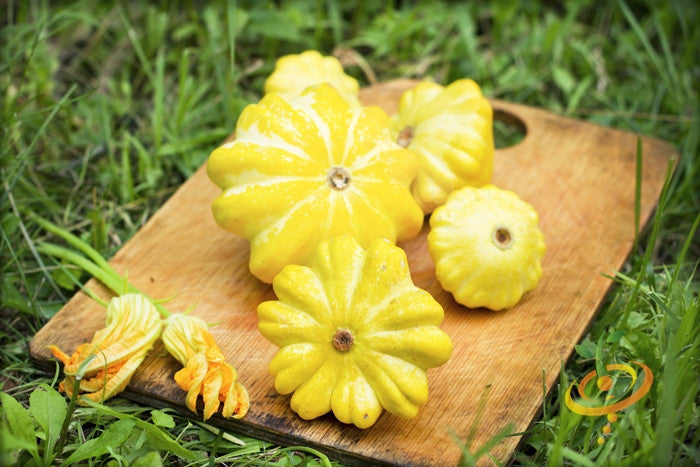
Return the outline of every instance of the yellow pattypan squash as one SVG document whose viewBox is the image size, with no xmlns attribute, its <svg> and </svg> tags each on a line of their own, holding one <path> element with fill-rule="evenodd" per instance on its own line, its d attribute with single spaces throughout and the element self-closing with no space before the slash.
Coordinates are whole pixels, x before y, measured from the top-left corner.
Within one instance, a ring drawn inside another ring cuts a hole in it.
<svg viewBox="0 0 700 467">
<path fill-rule="evenodd" d="M 419 160 L 420 172 L 412 187 L 412 193 L 423 210 L 427 214 L 443 203 L 452 191 L 463 186 L 480 186 L 490 182 L 493 170 L 494 143 L 493 138 L 493 111 L 489 101 L 483 96 L 477 83 L 469 79 L 460 79 L 445 87 L 429 81 L 423 81 L 404 93 L 400 99 L 398 113 L 392 117 L 391 134 L 399 144 L 416 152 Z"/>
<path fill-rule="evenodd" d="M 420 231 L 425 217 L 410 193 L 410 184 L 418 170 L 414 154 L 392 141 L 389 132 L 389 117 L 378 107 L 351 107 L 330 84 L 309 87 L 300 97 L 287 101 L 273 93 L 244 109 L 237 123 L 235 140 L 216 149 L 207 162 L 207 174 L 223 191 L 212 204 L 214 218 L 221 227 L 251 241 L 250 271 L 257 277 L 268 284 L 286 264 L 305 264 L 310 261 L 317 245 L 325 239 L 342 234 L 354 235 L 363 247 L 375 238 L 386 238 L 393 242 L 411 238 Z"/>
<path fill-rule="evenodd" d="M 545 251 L 544 237 L 538 226 L 538 215 L 532 206 L 518 197 L 516 193 L 490 185 L 479 187 L 464 187 L 452 193 L 445 204 L 435 210 L 430 219 L 431 230 L 428 235 L 429 252 L 435 263 L 437 278 L 444 289 L 452 293 L 456 301 L 470 308 L 484 307 L 496 310 L 512 307 L 519 301 L 524 293 L 535 288 L 542 274 L 541 260 Z"/>
<path fill-rule="evenodd" d="M 310 50 L 297 54 L 292 54 L 281 57 L 277 60 L 273 73 L 266 79 L 263 89 L 264 93 L 276 93 L 287 99 L 298 96 L 309 86 L 326 82 L 334 86 L 348 103 L 352 105 L 360 105 L 358 98 L 359 90 L 359 85 L 356 79 L 346 74 L 339 60 L 332 56 L 325 56 L 314 50 Z"/>
<path fill-rule="evenodd" d="M 282 394 L 292 394 L 290 407 L 304 419 L 312 419 L 332 411 L 338 420 L 364 428 L 373 425 L 384 408 L 390 413 L 407 418 L 414 417 L 429 395 L 426 370 L 443 364 L 449 359 L 452 349 L 451 339 L 438 327 L 443 319 L 443 309 L 430 294 L 412 284 L 405 252 L 385 239 L 376 239 L 365 251 L 352 236 L 345 235 L 328 240 L 320 245 L 312 267 L 289 265 L 274 279 L 273 288 L 279 300 L 263 302 L 258 306 L 259 330 L 269 340 L 280 348 L 269 365 L 269 370 L 275 378 L 275 389 Z"/>
</svg>

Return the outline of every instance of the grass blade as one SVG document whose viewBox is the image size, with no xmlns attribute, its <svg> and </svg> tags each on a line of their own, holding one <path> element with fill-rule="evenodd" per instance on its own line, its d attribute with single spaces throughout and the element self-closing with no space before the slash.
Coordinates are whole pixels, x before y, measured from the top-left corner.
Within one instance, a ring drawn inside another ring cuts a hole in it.
<svg viewBox="0 0 700 467">
<path fill-rule="evenodd" d="M 183 446 L 164 431 L 152 424 L 148 423 L 129 414 L 119 412 L 105 405 L 97 403 L 85 398 L 84 402 L 101 413 L 121 420 L 132 420 L 136 426 L 145 432 L 153 444 L 163 450 L 169 451 L 181 458 L 193 461 L 198 460 L 198 456 L 192 451 Z"/>
</svg>

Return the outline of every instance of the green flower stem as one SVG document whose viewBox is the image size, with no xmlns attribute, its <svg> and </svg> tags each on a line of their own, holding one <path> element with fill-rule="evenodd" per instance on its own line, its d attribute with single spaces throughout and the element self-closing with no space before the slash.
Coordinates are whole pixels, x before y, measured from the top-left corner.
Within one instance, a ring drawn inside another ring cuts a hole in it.
<svg viewBox="0 0 700 467">
<path fill-rule="evenodd" d="M 71 246 L 81 251 L 97 265 L 102 269 L 107 271 L 108 270 L 118 275 L 100 253 L 80 238 L 45 219 L 37 216 L 32 216 L 34 221 L 46 230 L 62 238 Z"/>
<path fill-rule="evenodd" d="M 124 292 L 124 284 L 119 277 L 114 275 L 112 271 L 103 269 L 93 262 L 87 259 L 83 256 L 71 250 L 61 246 L 49 243 L 40 243 L 37 248 L 38 251 L 74 264 L 87 272 L 93 276 L 118 295 Z"/>
<path fill-rule="evenodd" d="M 170 316 L 170 312 L 161 304 L 156 302 L 120 276 L 106 261 L 102 260 L 103 265 L 98 264 L 71 250 L 61 246 L 49 243 L 42 243 L 37 247 L 38 251 L 69 262 L 79 267 L 94 277 L 101 282 L 116 294 L 120 295 L 125 292 L 136 293 L 146 296 L 154 305 L 159 313 L 164 317 Z"/>
<path fill-rule="evenodd" d="M 76 409 L 79 396 L 80 384 L 87 366 L 95 357 L 94 353 L 88 357 L 80 366 L 77 373 L 74 384 L 73 391 L 70 402 L 66 410 L 59 438 L 54 450 L 55 455 L 59 456 L 62 454 L 66 441 L 69 427 L 74 413 Z"/>
</svg>

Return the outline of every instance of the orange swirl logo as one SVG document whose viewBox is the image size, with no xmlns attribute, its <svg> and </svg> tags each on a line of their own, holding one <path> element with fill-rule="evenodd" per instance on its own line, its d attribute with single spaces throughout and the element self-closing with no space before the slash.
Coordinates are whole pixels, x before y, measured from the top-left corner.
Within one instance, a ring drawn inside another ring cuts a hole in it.
<svg viewBox="0 0 700 467">
<path fill-rule="evenodd" d="M 583 377 L 578 385 L 579 402 L 574 400 L 572 396 L 572 390 L 576 382 L 572 383 L 568 388 L 565 395 L 565 401 L 568 408 L 574 412 L 583 415 L 592 416 L 607 415 L 608 424 L 602 429 L 605 436 L 611 432 L 610 425 L 618 419 L 615 412 L 625 409 L 640 400 L 649 390 L 653 382 L 653 375 L 649 367 L 640 362 L 633 361 L 632 363 L 641 368 L 644 376 L 643 381 L 635 391 L 634 387 L 637 381 L 638 373 L 630 364 L 610 364 L 606 366 L 606 371 L 619 371 L 627 375 L 630 381 L 620 391 L 614 391 L 617 380 L 606 374 L 598 377 L 595 369 Z M 607 393 L 604 404 L 599 405 L 587 395 L 587 388 L 594 379 L 597 387 L 601 392 Z M 605 441 L 602 436 L 598 438 L 599 445 Z M 615 395 L 616 392 L 621 395 Z"/>
</svg>

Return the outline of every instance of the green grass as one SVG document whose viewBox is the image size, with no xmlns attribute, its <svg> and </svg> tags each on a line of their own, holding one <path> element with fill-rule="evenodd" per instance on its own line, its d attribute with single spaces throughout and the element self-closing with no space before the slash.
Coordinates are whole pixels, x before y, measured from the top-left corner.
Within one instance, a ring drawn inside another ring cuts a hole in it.
<svg viewBox="0 0 700 467">
<path fill-rule="evenodd" d="M 682 154 L 652 222 L 643 231 L 627 263 L 615 277 L 615 285 L 573 358 L 564 365 L 558 387 L 543 389 L 543 413 L 526 432 L 513 460 L 520 465 L 696 465 L 700 461 L 698 415 L 698 290 L 700 187 L 700 62 L 699 6 L 693 1 L 578 2 L 502 1 L 483 6 L 427 2 L 383 2 L 295 0 L 278 7 L 251 2 L 169 3 L 156 7 L 143 2 L 12 2 L 3 2 L 0 37 L 1 231 L 0 387 L 3 413 L 2 440 L 7 442 L 10 419 L 25 420 L 40 436 L 20 450 L 0 453 L 5 464 L 21 451 L 20 464 L 34 456 L 37 465 L 66 458 L 94 439 L 110 449 L 82 450 L 91 465 L 140 461 L 146 464 L 317 464 L 325 459 L 300 447 L 286 448 L 239 436 L 246 446 L 171 412 L 140 406 L 118 397 L 101 406 L 74 408 L 55 392 L 57 376 L 37 371 L 28 359 L 28 341 L 77 289 L 74 283 L 35 249 L 48 236 L 30 217 L 42 216 L 78 235 L 108 258 L 116 252 L 232 130 L 242 107 L 260 98 L 263 82 L 280 55 L 314 48 L 326 54 L 343 52 L 347 71 L 364 84 L 403 76 L 433 79 L 444 84 L 466 76 L 476 80 L 487 96 L 541 107 L 564 115 L 667 140 Z M 594 442 L 602 429 L 601 417 L 583 417 L 570 412 L 562 400 L 568 383 L 603 363 L 632 360 L 648 363 L 656 378 L 649 395 L 621 415 L 603 446 Z M 503 145 L 519 137 L 506 125 L 496 127 L 497 143 Z M 71 417 L 41 418 L 41 406 L 59 407 Z M 470 465 L 480 446 L 468 446 L 463 461 Z M 175 454 L 172 442 L 188 451 Z"/>
</svg>

